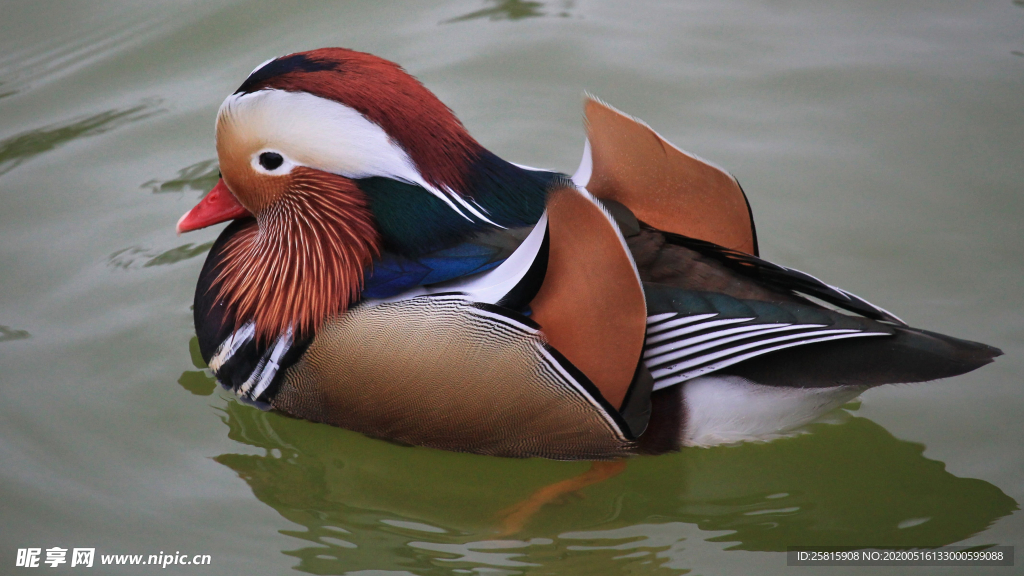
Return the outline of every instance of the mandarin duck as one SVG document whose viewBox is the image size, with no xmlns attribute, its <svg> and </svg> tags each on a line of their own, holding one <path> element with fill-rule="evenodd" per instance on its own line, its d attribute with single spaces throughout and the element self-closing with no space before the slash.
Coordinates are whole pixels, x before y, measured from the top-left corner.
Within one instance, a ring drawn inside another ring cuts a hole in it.
<svg viewBox="0 0 1024 576">
<path fill-rule="evenodd" d="M 873 386 L 939 379 L 975 370 L 1002 353 L 989 346 L 917 329 L 876 305 L 807 274 L 760 259 L 753 217 L 743 189 L 728 172 L 669 143 L 647 125 L 590 96 L 585 100 L 586 140 L 582 164 L 572 176 L 506 162 L 479 144 L 439 99 L 398 65 L 373 55 L 340 48 L 326 48 L 274 58 L 256 68 L 218 110 L 215 139 L 222 179 L 177 225 L 179 233 L 231 220 L 206 257 L 194 296 L 194 319 L 200 350 L 216 378 L 243 400 L 304 419 L 335 425 L 394 442 L 499 456 L 597 460 L 774 437 L 807 424 Z"/>
</svg>

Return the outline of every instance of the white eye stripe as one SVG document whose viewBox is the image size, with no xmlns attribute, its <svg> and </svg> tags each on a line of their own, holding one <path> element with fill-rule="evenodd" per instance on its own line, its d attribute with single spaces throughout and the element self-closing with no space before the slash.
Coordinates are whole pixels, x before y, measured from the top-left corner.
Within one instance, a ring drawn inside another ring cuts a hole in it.
<svg viewBox="0 0 1024 576">
<path fill-rule="evenodd" d="M 262 90 L 249 94 L 235 94 L 227 98 L 221 106 L 220 121 L 230 123 L 228 138 L 240 144 L 262 143 L 261 149 L 277 151 L 295 163 L 352 178 L 383 176 L 420 184 L 423 179 L 404 150 L 395 144 L 384 130 L 353 109 L 337 102 L 302 92 L 287 92 L 279 90 Z"/>
<path fill-rule="evenodd" d="M 280 154 L 295 166 L 305 166 L 354 179 L 378 176 L 418 185 L 447 204 L 456 213 L 468 220 L 476 219 L 493 223 L 482 208 L 472 205 L 456 191 L 441 190 L 426 181 L 406 152 L 379 126 L 354 109 L 337 102 L 307 93 L 269 89 L 243 94 L 232 94 L 223 103 L 218 114 L 219 137 L 227 141 L 217 143 L 244 150 L 259 147 L 261 152 L 271 150 Z M 258 152 L 253 158 L 252 165 L 259 173 L 275 175 L 288 173 L 280 169 L 268 171 L 258 164 Z"/>
</svg>

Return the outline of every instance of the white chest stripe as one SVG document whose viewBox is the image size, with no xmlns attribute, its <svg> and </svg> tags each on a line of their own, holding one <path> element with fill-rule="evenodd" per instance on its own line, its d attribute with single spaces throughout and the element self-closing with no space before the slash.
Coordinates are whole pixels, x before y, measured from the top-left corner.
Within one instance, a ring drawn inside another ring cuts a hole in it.
<svg viewBox="0 0 1024 576">
<path fill-rule="evenodd" d="M 255 329 L 254 322 L 250 321 L 245 324 L 237 331 L 230 336 L 218 347 L 210 361 L 209 366 L 212 371 L 216 373 L 245 343 L 252 339 Z"/>
<path fill-rule="evenodd" d="M 284 335 L 278 337 L 273 348 L 269 353 L 265 353 L 249 378 L 239 389 L 236 393 L 251 400 L 258 401 L 263 393 L 272 382 L 280 367 L 279 362 L 283 356 L 291 346 L 293 333 L 290 327 Z"/>
<path fill-rule="evenodd" d="M 253 401 L 259 401 L 261 396 L 272 382 L 280 367 L 279 363 L 284 355 L 290 348 L 293 342 L 293 333 L 290 327 L 285 333 L 276 339 L 273 348 L 264 353 L 248 378 L 235 392 L 240 396 Z M 214 354 L 209 364 L 210 369 L 216 373 L 247 343 L 253 339 L 255 330 L 254 322 L 249 321 L 243 327 L 223 341 Z"/>
</svg>

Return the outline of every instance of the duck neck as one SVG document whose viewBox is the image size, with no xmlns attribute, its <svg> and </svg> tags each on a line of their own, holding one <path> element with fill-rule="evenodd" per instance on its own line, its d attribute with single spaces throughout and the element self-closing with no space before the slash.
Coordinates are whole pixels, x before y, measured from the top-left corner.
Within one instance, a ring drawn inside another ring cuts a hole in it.
<svg viewBox="0 0 1024 576">
<path fill-rule="evenodd" d="M 548 192 L 553 185 L 569 178 L 560 173 L 522 168 L 506 161 L 483 148 L 468 165 L 459 194 L 459 201 L 449 203 L 419 186 L 382 177 L 374 177 L 357 180 L 358 185 L 368 198 L 380 232 L 384 249 L 411 258 L 464 242 L 489 229 L 534 226 L 544 212 Z"/>
</svg>

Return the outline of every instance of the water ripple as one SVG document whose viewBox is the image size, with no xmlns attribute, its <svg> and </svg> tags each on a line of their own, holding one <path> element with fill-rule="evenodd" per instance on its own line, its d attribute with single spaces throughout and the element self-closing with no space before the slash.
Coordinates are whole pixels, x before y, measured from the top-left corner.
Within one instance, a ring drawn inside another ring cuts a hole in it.
<svg viewBox="0 0 1024 576">
<path fill-rule="evenodd" d="M 529 541 L 509 540 L 491 540 L 472 542 L 461 544 L 452 544 L 416 541 L 407 543 L 412 548 L 457 555 L 457 558 L 437 558 L 441 562 L 464 562 L 503 567 L 522 567 L 539 566 L 539 564 L 519 561 L 512 558 L 524 556 L 524 552 L 507 553 L 503 552 L 490 552 L 494 550 L 502 550 L 524 548 L 534 545 L 548 545 L 552 543 L 551 539 L 535 538 Z"/>
<path fill-rule="evenodd" d="M 32 336 L 26 330 L 14 329 L 0 324 L 0 342 L 27 339 Z"/>
<path fill-rule="evenodd" d="M 441 22 L 441 24 L 453 23 L 485 18 L 492 21 L 509 20 L 520 20 L 528 18 L 542 17 L 548 14 L 541 9 L 545 6 L 543 2 L 527 0 L 487 0 L 495 6 L 478 10 Z M 572 2 L 564 2 L 564 9 L 556 15 L 563 17 L 569 16 L 568 9 L 572 7 Z"/>
<path fill-rule="evenodd" d="M 166 180 L 152 179 L 142 184 L 140 188 L 148 188 L 154 193 L 179 192 L 190 190 L 208 191 L 215 186 L 220 176 L 218 159 L 208 159 L 193 164 L 179 170 L 174 178 Z"/>
<path fill-rule="evenodd" d="M 111 254 L 107 259 L 107 265 L 113 268 L 124 270 L 174 264 L 207 253 L 212 246 L 213 242 L 199 244 L 187 243 L 162 252 L 157 252 L 153 250 L 136 246 L 122 249 Z M 143 264 L 138 264 L 141 260 L 145 260 Z"/>
<path fill-rule="evenodd" d="M 108 58 L 114 53 L 124 50 L 132 39 L 143 36 L 157 27 L 158 22 L 142 20 L 135 16 L 134 21 L 111 23 L 102 27 L 91 28 L 90 33 L 78 38 L 69 38 L 65 36 L 0 57 L 0 76 L 8 79 L 5 83 L 13 84 L 16 89 L 0 92 L 0 98 L 40 87 L 61 77 Z"/>
<path fill-rule="evenodd" d="M 141 120 L 162 112 L 157 106 L 161 103 L 160 99 L 153 98 L 145 100 L 134 106 L 123 109 L 112 109 L 90 116 L 22 132 L 0 141 L 0 175 L 5 174 L 31 158 L 53 150 L 62 145 L 77 139 L 99 135 L 136 121 Z"/>
<path fill-rule="evenodd" d="M 616 529 L 606 530 L 568 532 L 559 535 L 560 539 L 579 540 L 625 540 L 624 543 L 606 545 L 569 545 L 566 549 L 579 551 L 594 550 L 630 550 L 641 548 L 664 550 L 678 546 L 685 538 L 686 524 L 679 522 L 671 522 L 662 524 L 638 524 Z"/>
</svg>

